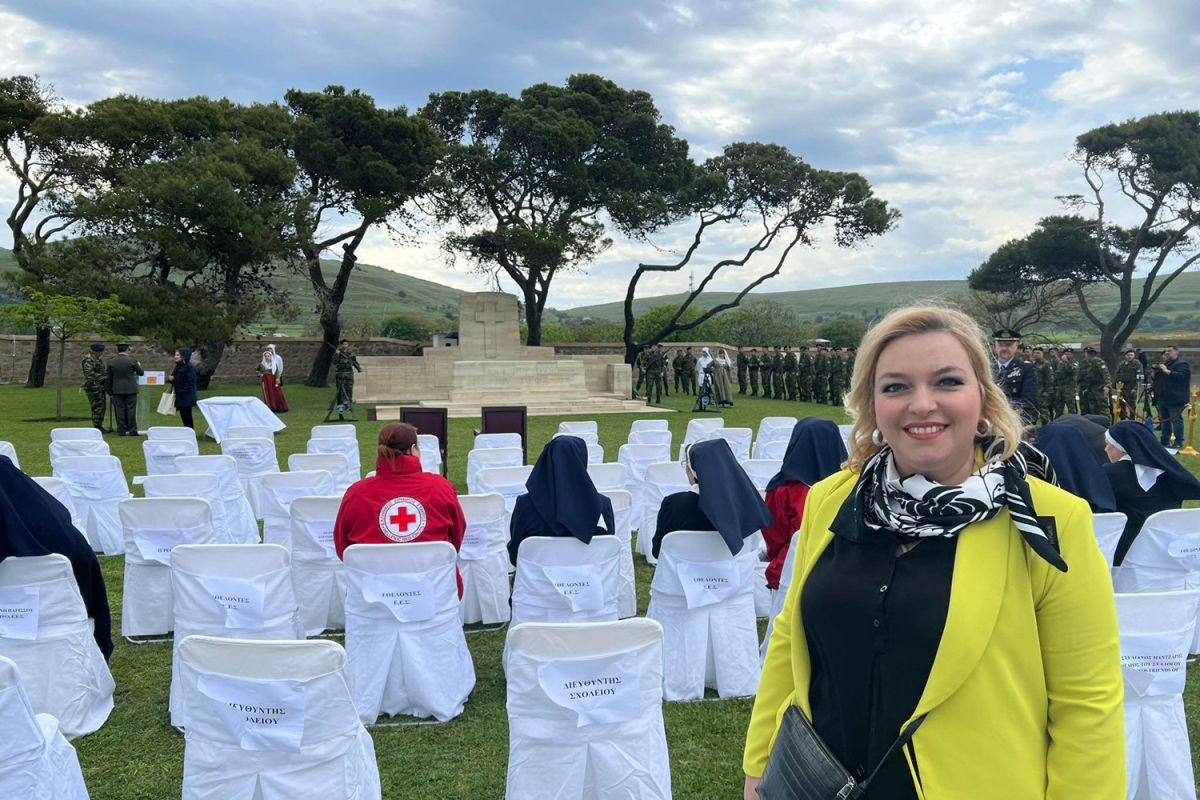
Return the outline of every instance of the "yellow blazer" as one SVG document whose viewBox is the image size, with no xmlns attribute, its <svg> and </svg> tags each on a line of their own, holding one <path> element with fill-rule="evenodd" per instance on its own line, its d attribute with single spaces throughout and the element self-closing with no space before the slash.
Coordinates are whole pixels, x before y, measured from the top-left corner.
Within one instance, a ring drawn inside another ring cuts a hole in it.
<svg viewBox="0 0 1200 800">
<path fill-rule="evenodd" d="M 1039 516 L 1054 516 L 1068 573 L 1061 573 L 1032 552 L 1010 520 L 1007 510 L 961 533 L 956 552 L 948 616 L 929 679 L 912 719 L 929 714 L 905 753 L 921 800 L 1124 800 L 1126 791 L 1123 690 L 1117 622 L 1110 573 L 1094 537 L 1091 512 L 1084 501 L 1042 481 L 1029 479 L 1032 501 Z M 775 623 L 748 732 L 743 767 L 748 776 L 762 775 L 785 709 L 794 703 L 811 719 L 809 696 L 811 663 L 800 617 L 800 595 L 810 571 L 834 535 L 828 528 L 859 476 L 845 470 L 815 485 L 808 496 L 796 553 L 793 578 L 782 610 Z"/>
</svg>

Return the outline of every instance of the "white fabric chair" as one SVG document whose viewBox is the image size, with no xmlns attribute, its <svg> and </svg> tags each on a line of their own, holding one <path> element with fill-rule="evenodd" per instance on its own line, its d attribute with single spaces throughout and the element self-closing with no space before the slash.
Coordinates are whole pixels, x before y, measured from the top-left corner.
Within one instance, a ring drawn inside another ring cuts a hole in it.
<svg viewBox="0 0 1200 800">
<path fill-rule="evenodd" d="M 552 438 L 556 438 L 564 436 L 573 436 L 582 440 L 587 444 L 591 445 L 599 443 L 597 431 L 563 431 L 560 426 L 560 430 L 555 433 Z M 562 422 L 559 426 L 567 424 Z"/>
<path fill-rule="evenodd" d="M 228 436 L 228 430 L 233 427 L 265 427 L 274 432 L 286 429 L 285 423 L 274 414 L 259 397 L 213 397 L 203 398 L 198 401 L 198 406 L 209 426 L 205 435 L 220 442 Z"/>
<path fill-rule="evenodd" d="M 508 520 L 511 516 L 517 496 L 527 493 L 526 483 L 533 469 L 533 465 L 527 466 L 501 467 L 482 469 L 476 474 L 476 494 L 496 493 L 504 497 L 506 510 L 506 517 L 505 528 L 508 529 Z"/>
<path fill-rule="evenodd" d="M 632 531 L 631 527 L 632 517 L 632 497 L 627 490 L 600 490 L 603 495 L 610 499 L 613 507 L 615 529 L 613 533 L 621 541 L 618 583 L 618 615 L 622 619 L 637 615 L 636 576 L 633 558 Z"/>
<path fill-rule="evenodd" d="M 463 592 L 460 604 L 460 619 L 464 624 L 479 623 L 494 625 L 507 622 L 510 618 L 507 541 L 509 533 L 504 498 L 498 494 L 458 496 L 467 524 L 462 545 L 458 553 L 458 568 L 463 584 Z"/>
<path fill-rule="evenodd" d="M 440 447 L 440 443 L 437 437 L 430 434 L 419 434 L 417 438 L 421 456 L 422 471 L 431 473 L 440 474 L 442 462 Z"/>
<path fill-rule="evenodd" d="M 259 528 L 249 501 L 244 491 L 237 470 L 237 463 L 232 457 L 224 455 L 203 455 L 178 458 L 176 464 L 181 474 L 212 474 L 218 479 L 221 502 L 224 508 L 223 516 L 230 543 L 256 544 L 260 541 Z"/>
<path fill-rule="evenodd" d="M 190 635 L 178 648 L 181 695 L 189 722 L 184 753 L 183 800 L 248 800 L 319 797 L 323 800 L 381 800 L 381 787 L 372 738 L 358 719 L 345 679 L 346 653 L 333 641 L 249 641 Z M 233 711 L 233 705 L 254 705 L 258 714 L 246 714 Z"/>
<path fill-rule="evenodd" d="M 849 450 L 851 433 L 853 426 L 852 424 L 840 424 L 838 427 L 844 443 Z"/>
<path fill-rule="evenodd" d="M 1122 668 L 1124 676 L 1124 707 L 1127 753 L 1127 797 L 1131 800 L 1182 800 L 1196 797 L 1191 753 L 1182 695 L 1187 677 L 1186 653 L 1193 638 L 1200 601 L 1200 590 L 1177 592 L 1133 594 L 1116 594 L 1116 604 L 1121 642 Z"/>
<path fill-rule="evenodd" d="M 214 543 L 232 544 L 237 543 L 230 529 L 230 521 L 227 517 L 226 505 L 222 496 L 220 480 L 215 474 L 172 474 L 166 475 L 148 476 L 142 485 L 144 496 L 148 498 L 201 498 L 209 503 L 215 537 Z"/>
<path fill-rule="evenodd" d="M 361 468 L 358 442 L 352 439 L 338 438 L 314 438 L 307 441 L 306 451 L 311 454 L 322 453 L 340 453 L 347 459 L 347 467 L 342 472 L 333 474 L 339 491 L 344 492 L 353 483 L 361 479 Z"/>
<path fill-rule="evenodd" d="M 72 499 L 68 485 L 61 478 L 36 476 L 31 478 L 69 511 L 72 521 L 77 530 L 86 537 L 87 535 L 85 522 L 81 517 Z"/>
<path fill-rule="evenodd" d="M 324 470 L 294 471 L 266 474 L 261 478 L 261 494 L 263 525 L 263 542 L 283 545 L 290 550 L 291 531 L 290 508 L 292 502 L 301 497 L 330 496 L 343 494 L 336 485 L 334 476 Z"/>
<path fill-rule="evenodd" d="M 788 441 L 772 441 L 763 444 L 761 447 L 757 447 L 755 451 L 755 460 L 769 460 L 782 461 L 787 449 Z"/>
<path fill-rule="evenodd" d="M 152 426 L 146 432 L 149 440 L 184 440 L 197 444 L 198 440 L 194 429 L 181 426 Z"/>
<path fill-rule="evenodd" d="M 751 455 L 753 431 L 749 428 L 728 428 L 722 427 L 710 432 L 709 439 L 723 439 L 729 442 L 739 462 L 749 460 Z"/>
<path fill-rule="evenodd" d="M 64 736 L 71 739 L 96 731 L 104 724 L 112 710 L 115 685 L 107 664 L 93 636 L 93 629 L 74 577 L 70 561 L 62 554 L 32 557 L 10 557 L 0 563 L 0 603 L 7 611 L 0 623 L 0 656 L 13 660 L 20 670 L 27 694 L 35 712 L 55 717 Z"/>
<path fill-rule="evenodd" d="M 344 630 L 345 583 L 344 566 L 336 553 L 333 532 L 342 497 L 338 496 L 299 496 L 290 504 L 289 533 L 286 544 L 291 551 L 292 583 L 303 627 L 307 636 L 317 636 L 329 629 Z"/>
<path fill-rule="evenodd" d="M 92 456 L 107 456 L 111 455 L 109 446 L 106 442 L 89 439 L 63 439 L 50 442 L 49 455 L 52 470 L 57 474 L 58 465 L 64 458 Z"/>
<path fill-rule="evenodd" d="M 653 565 L 656 561 L 652 554 L 652 542 L 657 526 L 657 518 L 664 498 L 671 494 L 688 490 L 690 485 L 682 465 L 675 462 L 665 462 L 648 466 L 646 472 L 642 508 L 635 551 L 643 556 Z"/>
<path fill-rule="evenodd" d="M 582 434 L 598 434 L 598 422 L 590 420 L 583 421 L 567 421 L 561 422 L 558 428 L 558 433 L 575 435 Z"/>
<path fill-rule="evenodd" d="M 179 545 L 172 551 L 171 570 L 174 600 L 175 644 L 170 695 L 171 724 L 182 728 L 188 724 L 181 697 L 178 648 L 187 635 L 202 635 L 233 639 L 290 640 L 305 638 L 292 585 L 289 554 L 284 547 L 271 544 L 240 544 L 236 545 Z"/>
<path fill-rule="evenodd" d="M 68 428 L 55 428 L 51 430 L 51 442 L 65 441 L 70 440 L 86 440 L 103 441 L 103 434 L 99 429 L 92 427 L 70 427 Z"/>
<path fill-rule="evenodd" d="M 605 455 L 603 447 L 597 444 L 588 444 L 587 447 L 589 465 L 598 464 L 603 464 Z"/>
<path fill-rule="evenodd" d="M 475 436 L 473 442 L 472 449 L 480 450 L 485 449 L 516 448 L 521 449 L 523 446 L 521 435 L 517 433 L 503 433 L 499 434 L 480 434 Z"/>
<path fill-rule="evenodd" d="M 1122 513 L 1104 513 L 1093 515 L 1095 536 L 1108 565 L 1112 567 L 1116 548 L 1127 521 L 1126 515 Z"/>
<path fill-rule="evenodd" d="M 797 417 L 785 416 L 764 417 L 760 422 L 753 450 L 753 458 L 761 460 L 760 449 L 769 442 L 780 441 L 787 443 L 790 439 L 792 431 L 798 421 Z"/>
<path fill-rule="evenodd" d="M 0 656 L 0 796 L 14 800 L 85 800 L 89 798 L 75 750 L 60 732 L 57 719 L 48 714 L 36 714 L 24 689 L 17 666 L 13 661 Z"/>
<path fill-rule="evenodd" d="M 334 477 L 336 485 L 338 475 L 350 474 L 349 459 L 345 454 L 332 452 L 323 452 L 321 453 L 295 453 L 288 456 L 287 463 L 288 470 L 293 472 L 323 470 L 328 472 Z M 339 490 L 344 492 L 344 488 Z"/>
<path fill-rule="evenodd" d="M 514 626 L 523 622 L 589 622 L 614 621 L 619 618 L 618 603 L 621 541 L 616 535 L 596 535 L 588 545 L 572 537 L 530 537 L 523 540 L 519 548 L 512 597 L 512 622 Z"/>
<path fill-rule="evenodd" d="M 715 430 L 724 427 L 724 420 L 718 416 L 714 418 L 697 418 L 689 420 L 684 439 L 680 446 L 694 443 L 709 438 L 710 434 Z"/>
<path fill-rule="evenodd" d="M 455 568 L 457 555 L 450 542 L 422 542 L 401 544 L 351 545 L 344 553 L 346 577 L 346 639 L 348 683 L 361 721 L 373 725 L 381 714 L 433 717 L 442 723 L 460 715 L 477 679 L 460 620 Z"/>
<path fill-rule="evenodd" d="M 667 741 L 662 716 L 662 629 L 653 620 L 633 619 L 616 622 L 576 624 L 526 623 L 510 631 L 507 697 L 510 742 L 506 798 L 554 798 L 558 800 L 604 800 L 611 797 L 666 800 L 672 797 Z M 617 676 L 621 681 L 609 684 L 614 690 L 596 698 L 579 698 L 567 685 Z"/>
<path fill-rule="evenodd" d="M 238 476 L 256 519 L 262 520 L 261 480 L 263 475 L 280 471 L 273 439 L 259 438 L 240 438 L 226 437 L 220 444 L 222 454 L 232 457 L 237 465 Z"/>
<path fill-rule="evenodd" d="M 197 442 L 181 438 L 177 439 L 149 438 L 142 443 L 147 476 L 173 474 L 178 471 L 174 460 L 181 456 L 194 456 L 199 454 Z"/>
<path fill-rule="evenodd" d="M 173 594 L 170 567 L 171 553 L 174 547 L 183 544 L 217 544 L 218 538 L 212 522 L 211 508 L 207 500 L 193 497 L 171 497 L 167 498 L 132 498 L 121 501 L 118 510 L 123 529 L 125 556 L 121 619 L 121 636 L 131 640 L 136 636 L 164 636 L 174 630 L 173 611 Z"/>
<path fill-rule="evenodd" d="M 642 499 L 646 470 L 652 464 L 667 462 L 671 461 L 670 449 L 668 445 L 645 445 L 627 444 L 620 447 L 617 461 L 626 467 L 624 488 L 629 491 L 633 499 L 633 513 L 636 518 L 642 517 Z"/>
<path fill-rule="evenodd" d="M 626 470 L 625 465 L 618 463 L 607 463 L 603 464 L 588 464 L 587 471 L 597 491 L 604 491 L 612 489 L 620 489 L 624 490 Z"/>
<path fill-rule="evenodd" d="M 512 467 L 520 467 L 524 465 L 524 452 L 519 446 L 509 448 L 497 448 L 475 449 L 469 451 L 467 459 L 467 484 L 470 495 L 483 493 L 476 484 L 476 476 L 481 469 Z"/>
<path fill-rule="evenodd" d="M 631 425 L 631 433 L 635 432 L 655 430 L 669 430 L 669 421 L 661 418 L 654 419 L 642 419 L 634 420 Z"/>
<path fill-rule="evenodd" d="M 8 457 L 19 470 L 20 468 L 20 464 L 18 456 L 14 446 L 11 442 L 5 441 L 0 441 L 0 456 Z"/>
<path fill-rule="evenodd" d="M 63 457 L 54 466 L 54 474 L 66 482 L 74 505 L 84 523 L 86 534 L 93 549 L 108 556 L 119 555 L 124 552 L 123 538 L 117 508 L 120 501 L 131 496 L 120 460 L 110 455 Z"/>
<path fill-rule="evenodd" d="M 274 432 L 272 428 L 268 426 L 245 425 L 228 427 L 222 440 L 227 439 L 266 439 L 274 441 Z"/>
<path fill-rule="evenodd" d="M 722 698 L 755 695 L 761 672 L 752 580 L 758 552 L 747 546 L 735 557 L 719 534 L 713 531 L 678 531 L 665 535 L 650 591 L 651 597 L 647 615 L 663 625 L 665 666 L 664 694 L 667 700 L 703 699 L 705 687 L 714 687 Z"/>
<path fill-rule="evenodd" d="M 322 438 L 357 439 L 357 428 L 352 424 L 321 424 L 312 427 L 310 437 L 314 439 Z"/>
<path fill-rule="evenodd" d="M 756 459 L 740 462 L 743 469 L 760 492 L 765 492 L 768 483 L 778 473 L 782 466 L 782 460 Z"/>
<path fill-rule="evenodd" d="M 761 659 L 765 660 L 766 653 L 773 630 L 775 618 L 781 613 L 788 589 L 790 585 L 794 568 L 796 548 L 799 536 L 798 531 L 792 535 L 788 551 L 782 569 L 777 590 L 771 590 L 771 607 L 766 632 L 760 650 Z"/>
<path fill-rule="evenodd" d="M 631 431 L 627 440 L 627 444 L 656 445 L 665 445 L 670 452 L 673 436 L 672 431 L 664 429 L 658 430 L 651 430 Z"/>
<path fill-rule="evenodd" d="M 1200 526 L 1200 509 L 1180 509 L 1155 513 L 1148 517 L 1126 554 L 1121 566 L 1113 569 L 1114 592 L 1122 593 L 1156 593 L 1200 589 L 1200 542 L 1197 537 Z M 1200 626 L 1197 626 L 1197 635 L 1189 650 L 1190 654 L 1200 653 Z"/>
</svg>

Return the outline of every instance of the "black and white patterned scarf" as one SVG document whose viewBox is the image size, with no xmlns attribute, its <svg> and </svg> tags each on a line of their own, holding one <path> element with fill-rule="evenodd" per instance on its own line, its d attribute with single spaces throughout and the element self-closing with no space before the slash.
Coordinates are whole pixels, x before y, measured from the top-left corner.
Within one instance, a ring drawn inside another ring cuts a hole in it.
<svg viewBox="0 0 1200 800">
<path fill-rule="evenodd" d="M 1053 483 L 1054 474 L 1047 458 L 1033 447 L 1021 447 L 1009 459 L 990 461 L 957 486 L 938 484 L 919 474 L 901 478 L 896 470 L 891 449 L 887 445 L 864 466 L 855 491 L 855 505 L 861 509 L 861 522 L 871 529 L 888 531 L 902 541 L 915 541 L 929 537 L 954 537 L 973 523 L 991 519 L 1007 506 L 1014 524 L 1034 553 L 1062 572 L 1068 569 L 1058 550 L 1057 537 L 1051 521 L 1040 521 L 1033 506 L 1026 478 L 1030 474 Z M 988 440 L 983 443 L 985 454 L 1004 444 Z"/>
</svg>

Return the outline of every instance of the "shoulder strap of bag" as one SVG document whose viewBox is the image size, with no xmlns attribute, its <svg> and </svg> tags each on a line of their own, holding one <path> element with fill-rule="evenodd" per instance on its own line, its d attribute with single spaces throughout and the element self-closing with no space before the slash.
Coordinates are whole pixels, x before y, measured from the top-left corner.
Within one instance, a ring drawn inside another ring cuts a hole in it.
<svg viewBox="0 0 1200 800">
<path fill-rule="evenodd" d="M 911 740 L 926 718 L 927 714 L 914 720 L 904 729 L 898 738 L 891 746 L 869 776 L 857 785 L 864 793 L 885 763 L 894 756 L 896 752 L 906 746 Z"/>
</svg>

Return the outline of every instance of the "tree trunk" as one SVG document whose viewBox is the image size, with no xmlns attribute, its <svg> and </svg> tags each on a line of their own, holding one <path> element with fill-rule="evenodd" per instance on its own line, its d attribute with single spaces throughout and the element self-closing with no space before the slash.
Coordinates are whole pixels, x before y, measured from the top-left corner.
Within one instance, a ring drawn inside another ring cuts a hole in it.
<svg viewBox="0 0 1200 800">
<path fill-rule="evenodd" d="M 37 328 L 35 346 L 27 381 L 25 385 L 26 388 L 39 388 L 44 386 L 50 348 L 50 332 L 48 328 Z"/>
<path fill-rule="evenodd" d="M 527 339 L 526 344 L 532 347 L 541 345 L 541 311 L 538 305 L 535 282 L 531 277 L 524 291 L 524 299 L 526 310 Z"/>
<path fill-rule="evenodd" d="M 327 387 L 332 357 L 338 346 L 341 336 L 340 307 L 344 300 L 349 280 L 357 259 L 355 252 L 374 220 L 364 220 L 350 240 L 343 244 L 343 256 L 338 272 L 331 285 L 327 285 L 321 270 L 319 249 L 307 249 L 305 253 L 310 279 L 317 301 L 317 310 L 323 333 L 323 344 L 316 354 L 305 385 L 320 388 Z"/>
<path fill-rule="evenodd" d="M 219 366 L 226 345 L 224 341 L 215 343 L 199 344 L 197 350 L 200 357 L 200 363 L 196 365 L 197 385 L 197 390 L 207 390 L 213 375 Z"/>
<path fill-rule="evenodd" d="M 62 420 L 62 400 L 64 373 L 65 357 L 65 338 L 60 339 L 59 358 L 56 392 L 56 419 Z"/>
<path fill-rule="evenodd" d="M 632 366 L 635 362 L 640 349 L 636 344 L 627 342 L 625 344 L 625 363 L 626 363 Z"/>
<path fill-rule="evenodd" d="M 319 318 L 322 329 L 323 343 L 314 358 L 310 374 L 304 385 L 320 388 L 328 387 L 328 377 L 332 363 L 332 357 L 338 346 L 341 333 L 341 327 L 339 315 L 340 304 L 331 302 L 321 303 L 321 312 Z"/>
</svg>

